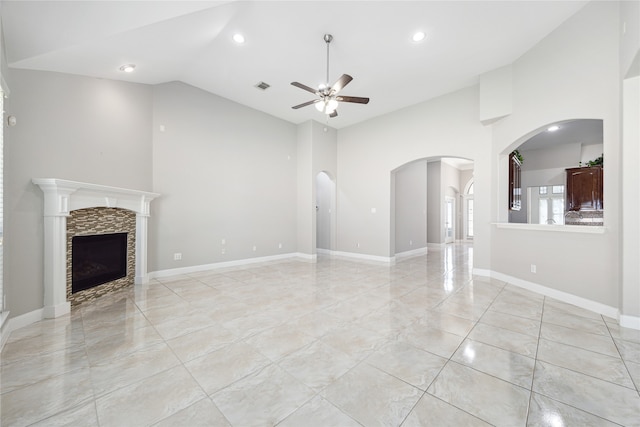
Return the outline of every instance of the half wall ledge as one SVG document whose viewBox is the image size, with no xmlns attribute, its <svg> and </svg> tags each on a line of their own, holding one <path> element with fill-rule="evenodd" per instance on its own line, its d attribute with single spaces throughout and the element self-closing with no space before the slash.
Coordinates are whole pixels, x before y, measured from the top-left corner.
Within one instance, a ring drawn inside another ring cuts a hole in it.
<svg viewBox="0 0 640 427">
<path fill-rule="evenodd" d="M 35 178 L 31 181 L 42 189 L 44 198 L 44 317 L 53 318 L 61 316 L 70 312 L 70 304 L 66 296 L 66 233 L 66 220 L 72 210 L 101 207 L 128 209 L 136 213 L 135 284 L 147 283 L 149 279 L 147 269 L 147 251 L 148 219 L 150 215 L 150 202 L 160 195 L 156 193 L 53 178 Z"/>
</svg>

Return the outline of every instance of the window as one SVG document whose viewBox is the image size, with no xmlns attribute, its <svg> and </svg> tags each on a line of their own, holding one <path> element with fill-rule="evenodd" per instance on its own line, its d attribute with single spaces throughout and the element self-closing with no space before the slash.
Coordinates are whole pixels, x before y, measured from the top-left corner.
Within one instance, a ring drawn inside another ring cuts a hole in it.
<svg viewBox="0 0 640 427">
<path fill-rule="evenodd" d="M 556 185 L 554 186 L 544 186 L 538 187 L 538 197 L 532 197 L 535 195 L 530 193 L 530 204 L 531 208 L 529 214 L 531 223 L 544 224 L 564 224 L 564 185 Z M 535 207 L 537 204 L 537 214 L 536 216 Z"/>
</svg>

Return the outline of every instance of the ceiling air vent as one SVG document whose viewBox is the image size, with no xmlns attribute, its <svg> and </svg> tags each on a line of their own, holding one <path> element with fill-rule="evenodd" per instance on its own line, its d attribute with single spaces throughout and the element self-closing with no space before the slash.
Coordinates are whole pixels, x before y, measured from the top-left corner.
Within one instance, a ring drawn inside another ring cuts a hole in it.
<svg viewBox="0 0 640 427">
<path fill-rule="evenodd" d="M 263 91 L 268 89 L 270 86 L 270 85 L 266 83 L 261 81 L 254 86 L 257 88 L 263 90 Z"/>
</svg>

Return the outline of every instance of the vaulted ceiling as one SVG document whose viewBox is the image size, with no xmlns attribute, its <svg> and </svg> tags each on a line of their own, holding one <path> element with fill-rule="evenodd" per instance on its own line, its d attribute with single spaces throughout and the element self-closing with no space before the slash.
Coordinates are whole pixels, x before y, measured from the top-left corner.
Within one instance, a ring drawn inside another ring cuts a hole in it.
<svg viewBox="0 0 640 427">
<path fill-rule="evenodd" d="M 326 80 L 326 46 L 322 36 L 328 32 L 335 38 L 330 46 L 330 84 L 345 72 L 355 78 L 341 93 L 345 95 L 371 97 L 368 105 L 340 104 L 338 117 L 327 119 L 331 126 L 341 128 L 472 85 L 483 73 L 511 63 L 585 5 L 586 1 L 219 1 L 22 1 L 2 0 L 0 4 L 7 60 L 11 68 L 52 71 L 149 84 L 180 81 L 294 123 L 300 123 L 312 119 L 324 121 L 325 117 L 312 106 L 294 110 L 290 107 L 312 99 L 314 95 L 290 85 L 294 80 L 315 88 Z M 426 32 L 426 39 L 414 43 L 411 36 L 418 31 Z M 137 65 L 133 73 L 124 73 L 118 68 L 129 63 Z M 232 41 L 235 33 L 241 33 L 246 41 L 242 45 Z M 254 86 L 261 81 L 271 87 L 263 91 Z"/>
</svg>

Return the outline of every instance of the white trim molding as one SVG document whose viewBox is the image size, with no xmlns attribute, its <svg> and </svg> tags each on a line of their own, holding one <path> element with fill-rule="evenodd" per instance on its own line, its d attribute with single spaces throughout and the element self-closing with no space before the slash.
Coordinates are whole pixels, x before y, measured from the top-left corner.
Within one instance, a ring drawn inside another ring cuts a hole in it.
<svg viewBox="0 0 640 427">
<path fill-rule="evenodd" d="M 297 259 L 311 262 L 315 262 L 317 258 L 316 255 L 312 255 L 300 253 L 288 253 L 290 254 L 285 254 L 252 258 L 221 262 L 192 266 L 176 268 L 172 269 L 160 270 L 149 273 L 149 278 L 153 279 L 156 278 L 169 277 L 184 274 L 190 274 L 203 272 L 222 268 L 239 267 L 254 264 L 290 259 Z"/>
<path fill-rule="evenodd" d="M 637 329 L 640 329 L 640 322 L 626 321 L 624 325 L 618 308 L 614 307 L 561 291 L 511 276 L 490 270 L 473 268 L 473 274 L 486 277 L 490 277 L 539 294 L 550 297 L 569 304 L 618 320 L 621 326 Z M 625 316 L 630 318 L 634 319 L 630 316 Z"/>
<path fill-rule="evenodd" d="M 331 257 L 342 258 L 346 258 L 357 259 L 363 261 L 367 261 L 379 263 L 391 264 L 395 264 L 395 257 L 387 257 L 371 255 L 364 254 L 351 252 L 335 251 L 331 251 L 330 254 Z"/>
<path fill-rule="evenodd" d="M 44 318 L 55 318 L 70 312 L 70 304 L 66 296 L 66 244 L 67 240 L 66 219 L 72 210 L 97 207 L 120 208 L 131 210 L 136 213 L 136 247 L 135 284 L 142 284 L 148 282 L 147 267 L 147 225 L 150 212 L 150 202 L 160 195 L 156 193 L 52 178 L 33 178 L 33 183 L 42 189 L 44 197 Z"/>
<path fill-rule="evenodd" d="M 427 247 L 423 247 L 421 248 L 415 249 L 398 253 L 395 254 L 395 259 L 397 260 L 426 255 L 428 253 L 428 249 Z"/>
<path fill-rule="evenodd" d="M 633 329 L 640 330 L 640 317 L 636 316 L 632 316 L 621 314 L 620 317 L 620 321 L 619 319 L 620 326 Z"/>
</svg>

